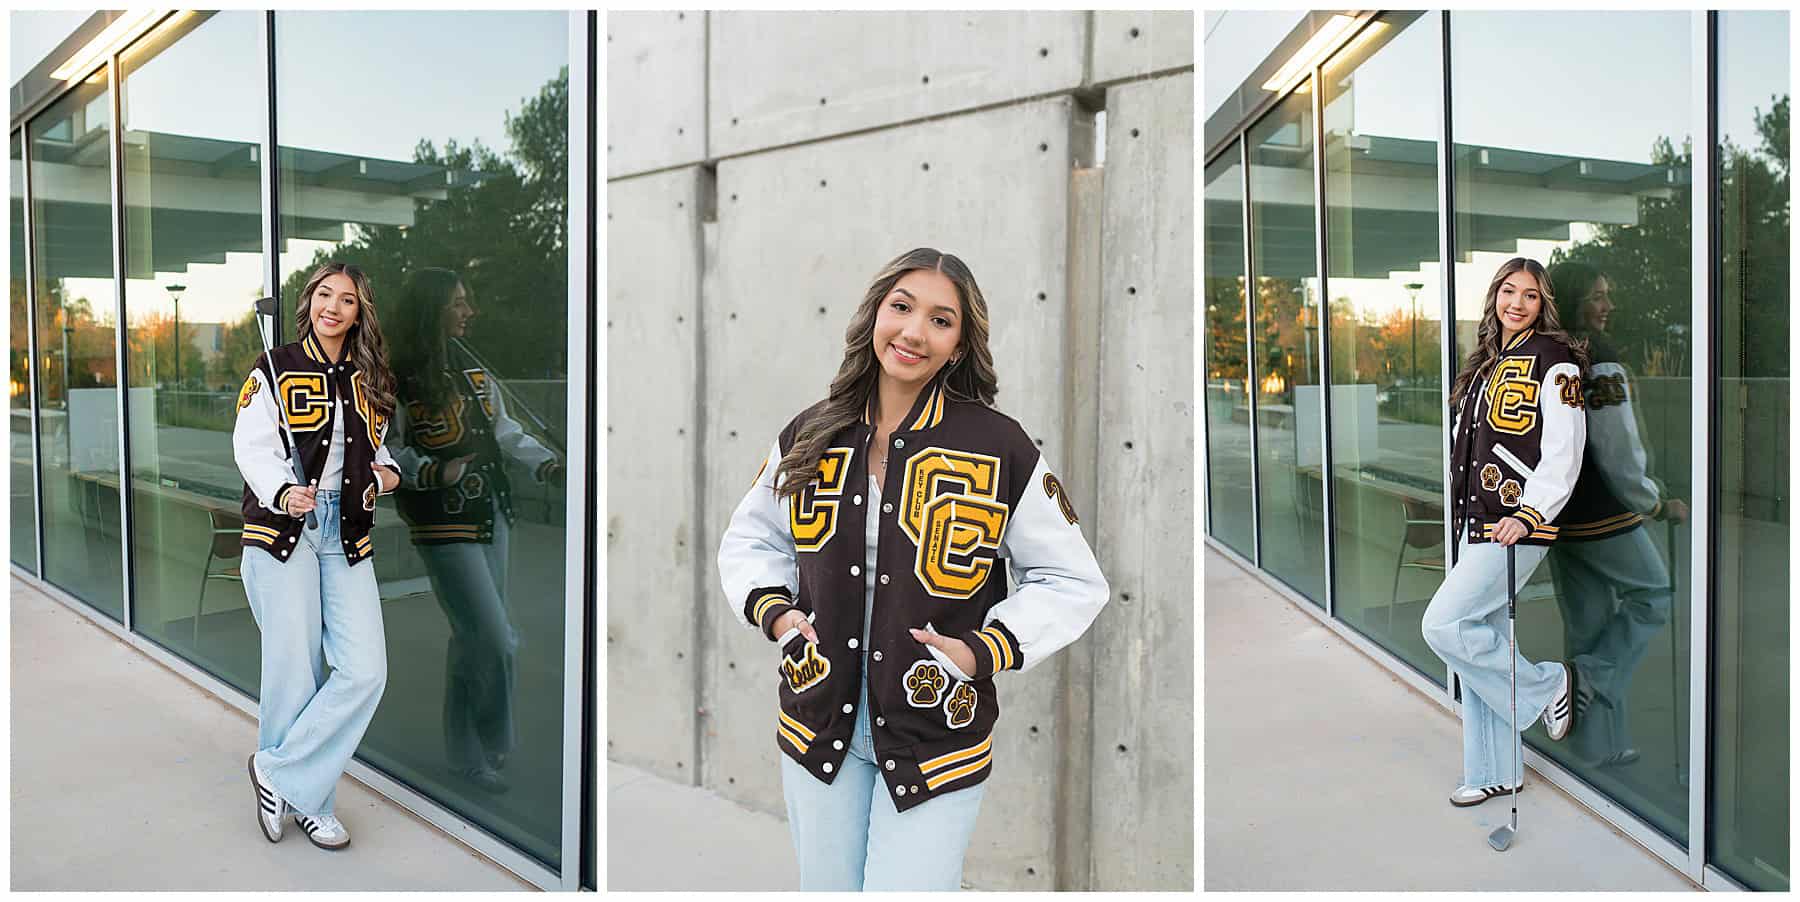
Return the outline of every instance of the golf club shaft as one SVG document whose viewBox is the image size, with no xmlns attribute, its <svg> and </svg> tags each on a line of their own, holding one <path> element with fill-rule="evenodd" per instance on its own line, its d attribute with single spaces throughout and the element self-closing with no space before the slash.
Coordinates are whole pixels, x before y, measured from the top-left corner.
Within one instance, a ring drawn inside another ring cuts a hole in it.
<svg viewBox="0 0 1800 902">
<path fill-rule="evenodd" d="M 1511 724 L 1515 742 L 1515 752 L 1512 773 L 1512 825 L 1515 836 L 1518 822 L 1517 793 L 1522 776 L 1519 772 L 1522 738 L 1517 726 L 1517 663 L 1518 655 L 1516 649 L 1516 581 L 1515 572 L 1516 544 L 1508 546 L 1508 585 L 1509 655 L 1512 672 L 1511 683 Z"/>
<path fill-rule="evenodd" d="M 271 393 L 286 440 L 289 453 L 288 459 L 298 487 L 307 487 L 299 454 L 286 413 L 284 400 L 280 392 L 279 374 L 276 370 L 270 336 L 262 321 L 262 314 L 258 310 L 256 317 L 259 331 L 265 351 L 265 358 L 268 362 Z M 310 509 L 305 516 L 306 528 L 316 528 L 317 524 L 315 514 Z"/>
</svg>

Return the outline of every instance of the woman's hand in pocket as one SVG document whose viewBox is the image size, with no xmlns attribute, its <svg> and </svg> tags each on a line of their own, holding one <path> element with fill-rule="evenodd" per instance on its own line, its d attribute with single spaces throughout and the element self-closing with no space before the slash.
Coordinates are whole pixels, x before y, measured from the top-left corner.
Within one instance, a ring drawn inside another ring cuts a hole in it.
<svg viewBox="0 0 1800 902">
<path fill-rule="evenodd" d="M 975 655 L 966 643 L 959 639 L 912 628 L 910 632 L 915 641 L 937 649 L 944 654 L 965 674 L 972 674 L 976 672 L 978 664 Z"/>
<path fill-rule="evenodd" d="M 816 644 L 818 640 L 817 634 L 811 623 L 803 612 L 796 607 L 782 614 L 773 624 L 772 631 L 774 636 L 779 637 L 785 635 L 788 630 L 798 628 L 801 634 L 810 642 Z"/>
</svg>

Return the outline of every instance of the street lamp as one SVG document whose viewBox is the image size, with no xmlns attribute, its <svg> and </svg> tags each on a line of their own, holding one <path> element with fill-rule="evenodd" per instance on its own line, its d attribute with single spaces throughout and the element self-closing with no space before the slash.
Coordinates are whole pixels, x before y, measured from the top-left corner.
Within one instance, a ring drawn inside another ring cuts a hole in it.
<svg viewBox="0 0 1800 902">
<path fill-rule="evenodd" d="M 180 351 L 181 345 L 181 338 L 179 328 L 179 301 L 187 286 L 177 283 L 173 283 L 165 286 L 171 297 L 174 308 L 174 357 L 175 381 L 178 387 L 181 382 Z"/>
<path fill-rule="evenodd" d="M 1403 286 L 1409 293 L 1411 304 L 1411 372 L 1409 378 L 1409 388 L 1416 387 L 1417 379 L 1417 324 L 1418 318 L 1417 297 L 1418 291 L 1424 287 L 1422 283 L 1410 282 Z"/>
</svg>

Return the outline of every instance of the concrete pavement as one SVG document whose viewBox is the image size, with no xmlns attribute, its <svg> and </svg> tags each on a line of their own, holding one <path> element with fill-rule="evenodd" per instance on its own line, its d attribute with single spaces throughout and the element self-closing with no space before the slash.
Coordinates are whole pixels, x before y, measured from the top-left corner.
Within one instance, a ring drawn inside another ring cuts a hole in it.
<svg viewBox="0 0 1800 902">
<path fill-rule="evenodd" d="M 532 887 L 429 824 L 349 778 L 341 779 L 337 813 L 354 835 L 351 848 L 335 853 L 315 849 L 290 821 L 282 843 L 270 845 L 256 826 L 244 763 L 257 742 L 254 721 L 18 579 L 11 580 L 11 889 L 20 890 L 528 890 Z"/>
<path fill-rule="evenodd" d="M 1485 840 L 1492 828 L 1509 820 L 1510 805 L 1504 798 L 1463 810 L 1450 806 L 1446 797 L 1460 780 L 1461 727 L 1456 715 L 1424 697 L 1210 547 L 1204 555 L 1204 890 L 1698 890 L 1691 882 L 1531 770 L 1520 796 L 1520 833 L 1508 853 L 1494 853 Z"/>
<path fill-rule="evenodd" d="M 797 890 L 799 885 L 793 848 L 785 819 L 749 809 L 705 789 L 676 783 L 624 763 L 607 761 L 607 890 L 615 891 L 678 890 L 701 891 L 756 891 Z"/>
</svg>

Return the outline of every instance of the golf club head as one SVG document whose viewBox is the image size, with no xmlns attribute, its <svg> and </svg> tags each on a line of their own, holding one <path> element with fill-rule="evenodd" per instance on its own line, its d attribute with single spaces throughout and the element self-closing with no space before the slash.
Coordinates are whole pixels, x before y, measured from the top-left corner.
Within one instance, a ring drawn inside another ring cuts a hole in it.
<svg viewBox="0 0 1800 902">
<path fill-rule="evenodd" d="M 278 303 L 274 297 L 264 297 L 256 300 L 254 305 L 256 312 L 259 316 L 267 316 L 274 317 L 278 311 Z"/>
<path fill-rule="evenodd" d="M 1504 852 L 1508 850 L 1516 834 L 1516 830 L 1509 824 L 1498 826 L 1491 834 L 1488 839 L 1490 846 L 1496 851 Z"/>
</svg>

